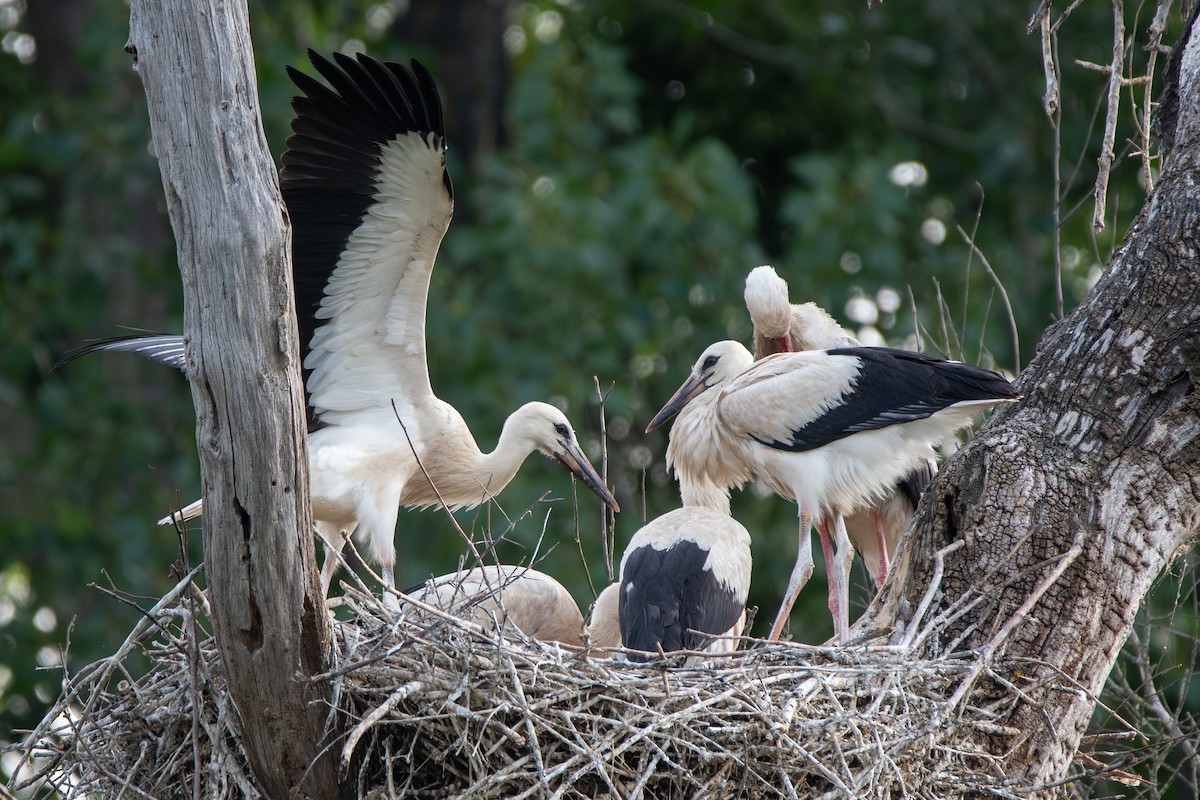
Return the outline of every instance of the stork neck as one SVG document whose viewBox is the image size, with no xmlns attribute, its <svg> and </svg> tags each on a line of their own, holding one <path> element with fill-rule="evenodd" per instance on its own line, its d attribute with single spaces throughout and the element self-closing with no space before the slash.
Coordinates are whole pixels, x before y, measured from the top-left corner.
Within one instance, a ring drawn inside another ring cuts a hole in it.
<svg viewBox="0 0 1200 800">
<path fill-rule="evenodd" d="M 726 488 L 720 487 L 708 481 L 702 480 L 688 479 L 681 475 L 679 477 L 681 499 L 685 507 L 703 507 L 730 516 L 730 491 Z"/>
<path fill-rule="evenodd" d="M 520 425 L 513 425 L 515 413 L 505 422 L 495 447 L 491 452 L 479 454 L 476 459 L 475 474 L 485 477 L 493 492 L 497 492 L 509 483 L 525 460 L 537 448 L 519 431 Z"/>
<path fill-rule="evenodd" d="M 693 504 L 711 506 L 715 502 L 728 503 L 728 490 L 743 485 L 752 475 L 736 442 L 731 440 L 718 416 L 715 401 L 719 393 L 711 388 L 696 398 L 682 410 L 672 426 L 667 451 L 667 463 L 679 479 L 685 504 L 691 504 L 687 498 L 694 495 L 698 501 Z"/>
</svg>

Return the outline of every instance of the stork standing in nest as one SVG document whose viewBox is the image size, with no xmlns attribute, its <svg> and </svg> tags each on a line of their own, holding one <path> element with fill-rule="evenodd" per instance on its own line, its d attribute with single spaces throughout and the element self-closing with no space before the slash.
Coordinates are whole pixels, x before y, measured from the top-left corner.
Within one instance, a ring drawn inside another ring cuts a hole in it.
<svg viewBox="0 0 1200 800">
<path fill-rule="evenodd" d="M 848 600 L 849 570 L 854 551 L 859 553 L 876 588 L 881 587 L 886 579 L 890 563 L 900 539 L 914 515 L 919 499 L 938 469 L 931 450 L 914 469 L 902 478 L 871 507 L 848 515 L 845 519 L 846 531 L 853 550 L 834 553 L 827 525 L 818 521 L 818 530 L 829 583 L 829 606 L 832 617 L 836 622 Z M 744 298 L 753 325 L 754 355 L 757 360 L 776 353 L 862 346 L 860 342 L 815 303 L 790 304 L 787 284 L 771 266 L 760 266 L 751 271 L 746 278 Z M 773 640 L 779 637 L 800 590 L 810 578 L 814 567 L 811 557 L 811 545 L 805 546 L 810 533 L 801 529 L 798 553 L 785 596 L 768 637 Z"/>
<path fill-rule="evenodd" d="M 681 481 L 726 490 L 757 476 L 775 493 L 797 502 L 800 516 L 800 546 L 811 563 L 811 519 L 833 522 L 838 552 L 851 552 L 843 517 L 875 503 L 927 457 L 930 448 L 947 436 L 970 423 L 975 412 L 1019 397 L 1010 383 L 1000 374 L 970 365 L 889 348 L 845 348 L 777 354 L 757 361 L 739 342 L 723 341 L 709 346 L 694 365 L 690 375 L 647 426 L 649 432 L 679 413 L 671 432 L 666 460 Z M 848 610 L 843 602 L 834 626 L 840 642 L 847 642 Z"/>
<path fill-rule="evenodd" d="M 368 543 L 388 588 L 394 588 L 395 532 L 399 507 L 424 508 L 444 503 L 452 509 L 476 506 L 504 489 L 528 455 L 536 451 L 561 462 L 615 512 L 618 504 L 580 448 L 574 430 L 561 410 L 544 403 L 527 403 L 507 418 L 494 451 L 482 453 L 458 411 L 433 393 L 428 372 L 425 330 L 427 294 L 435 258 L 452 216 L 454 197 L 445 164 L 446 145 L 440 97 L 430 73 L 414 59 L 411 69 L 358 54 L 357 59 L 336 53 L 332 62 L 310 51 L 310 61 L 332 88 L 289 66 L 288 74 L 303 94 L 292 101 L 296 113 L 282 162 L 279 185 L 291 220 L 296 308 L 309 411 L 308 442 L 313 514 L 328 551 L 321 575 L 326 595 L 338 562 L 336 555 L 352 531 Z M 94 350 L 130 350 L 182 367 L 186 365 L 182 337 L 126 337 L 92 344 L 73 355 Z M 202 506 L 196 502 L 175 519 L 198 515 Z"/>
</svg>

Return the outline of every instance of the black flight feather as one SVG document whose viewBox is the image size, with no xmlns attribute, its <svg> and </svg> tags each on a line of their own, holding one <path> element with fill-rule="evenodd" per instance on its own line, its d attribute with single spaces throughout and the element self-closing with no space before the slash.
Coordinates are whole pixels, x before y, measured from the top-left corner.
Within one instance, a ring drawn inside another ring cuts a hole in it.
<svg viewBox="0 0 1200 800">
<path fill-rule="evenodd" d="M 54 366 L 54 370 L 84 355 L 100 351 L 112 351 L 129 352 L 176 368 L 187 374 L 183 336 L 169 334 L 140 333 L 93 340 L 68 352 Z"/>
<path fill-rule="evenodd" d="M 932 460 L 926 459 L 922 464 L 914 469 L 898 482 L 897 486 L 903 493 L 915 512 L 921 497 L 927 489 L 936 473 L 936 466 Z"/>
<path fill-rule="evenodd" d="M 376 194 L 383 145 L 401 135 L 417 132 L 433 147 L 445 149 L 445 137 L 441 100 L 433 77 L 418 61 L 412 61 L 411 71 L 400 63 L 380 62 L 361 53 L 355 58 L 336 53 L 332 62 L 309 49 L 309 59 L 329 86 L 289 65 L 286 72 L 301 93 L 292 100 L 295 117 L 281 162 L 280 189 L 292 223 L 293 277 L 302 361 L 310 350 L 312 335 L 322 322 L 315 317 L 328 282 L 352 233 L 361 223 Z M 60 364 L 96 350 L 119 350 L 133 352 L 186 371 L 182 337 L 136 335 L 94 341 L 67 354 Z M 453 197 L 452 185 L 442 162 L 446 191 Z M 310 428 L 320 424 L 310 417 Z"/>
</svg>

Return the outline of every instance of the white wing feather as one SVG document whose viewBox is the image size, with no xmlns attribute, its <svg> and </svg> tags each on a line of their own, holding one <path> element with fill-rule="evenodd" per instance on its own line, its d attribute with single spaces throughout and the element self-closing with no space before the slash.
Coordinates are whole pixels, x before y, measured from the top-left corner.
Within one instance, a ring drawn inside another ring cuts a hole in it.
<svg viewBox="0 0 1200 800">
<path fill-rule="evenodd" d="M 844 396 L 853 390 L 853 382 L 859 371 L 858 359 L 846 356 L 830 356 L 820 350 L 777 354 L 760 360 L 721 389 L 718 412 L 723 423 L 738 436 L 748 436 L 763 441 L 789 441 L 793 434 L 843 402 Z"/>
<path fill-rule="evenodd" d="M 409 133 L 392 140 L 382 152 L 377 196 L 358 228 L 352 234 L 327 284 L 325 295 L 316 316 L 327 321 L 315 330 L 305 366 L 312 371 L 308 383 L 311 405 L 324 420 L 343 424 L 384 415 L 391 418 L 393 400 L 403 416 L 414 416 L 411 409 L 433 397 L 426 364 L 425 327 L 427 293 L 435 257 L 452 216 L 452 202 L 445 185 L 441 150 L 419 134 Z"/>
</svg>

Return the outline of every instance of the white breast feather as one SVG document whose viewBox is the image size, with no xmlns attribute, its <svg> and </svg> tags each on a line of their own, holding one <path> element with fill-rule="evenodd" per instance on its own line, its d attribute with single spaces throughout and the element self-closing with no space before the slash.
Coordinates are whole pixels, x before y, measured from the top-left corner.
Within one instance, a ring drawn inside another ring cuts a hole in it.
<svg viewBox="0 0 1200 800">
<path fill-rule="evenodd" d="M 667 464 L 680 478 L 681 482 L 688 481 L 730 488 L 741 487 L 751 476 L 738 443 L 729 436 L 716 419 L 715 398 L 702 395 L 683 409 L 672 425 L 667 451 Z"/>
</svg>

